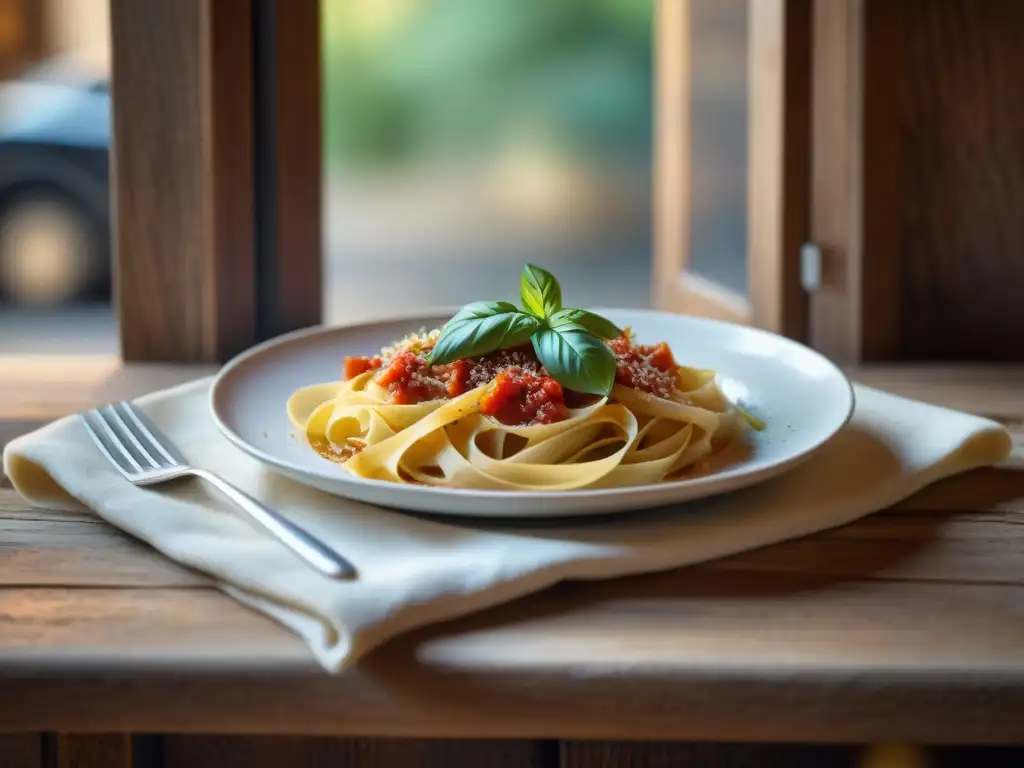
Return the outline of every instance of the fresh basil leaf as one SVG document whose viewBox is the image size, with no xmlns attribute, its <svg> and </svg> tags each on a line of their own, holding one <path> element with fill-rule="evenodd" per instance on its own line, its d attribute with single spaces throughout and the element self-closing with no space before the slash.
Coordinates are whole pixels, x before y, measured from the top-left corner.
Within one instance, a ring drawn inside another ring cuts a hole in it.
<svg viewBox="0 0 1024 768">
<path fill-rule="evenodd" d="M 509 302 L 474 302 L 464 307 L 446 323 L 428 358 L 428 363 L 432 365 L 442 365 L 458 359 L 481 356 L 497 349 L 514 347 L 526 343 L 543 324 L 541 320 L 522 311 Z"/>
<path fill-rule="evenodd" d="M 585 310 L 567 308 L 556 313 L 549 319 L 552 327 L 566 323 L 579 325 L 599 337 L 605 339 L 611 339 L 616 338 L 622 334 L 622 330 L 615 326 L 612 322 L 601 316 Z"/>
<path fill-rule="evenodd" d="M 531 337 L 534 348 L 539 359 L 550 375 L 565 387 L 578 392 L 606 396 L 611 392 L 616 372 L 616 361 L 609 347 L 584 327 L 569 323 L 541 329 Z"/>
<path fill-rule="evenodd" d="M 551 317 L 561 309 L 561 289 L 557 280 L 550 272 L 527 263 L 523 270 L 521 278 L 520 295 L 523 306 L 527 311 L 538 317 L 543 318 Z"/>
</svg>

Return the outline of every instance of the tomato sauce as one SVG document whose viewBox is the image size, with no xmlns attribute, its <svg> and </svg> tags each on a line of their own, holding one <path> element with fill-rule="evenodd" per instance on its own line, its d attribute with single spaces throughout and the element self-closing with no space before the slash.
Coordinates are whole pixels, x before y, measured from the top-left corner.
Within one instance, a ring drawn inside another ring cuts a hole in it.
<svg viewBox="0 0 1024 768">
<path fill-rule="evenodd" d="M 348 380 L 369 371 L 377 371 L 373 381 L 388 391 L 394 404 L 414 404 L 432 400 L 455 398 L 478 386 L 491 385 L 481 401 L 481 411 L 507 425 L 552 424 L 568 417 L 570 407 L 577 407 L 589 401 L 589 397 L 562 387 L 541 365 L 530 345 L 493 352 L 479 358 L 461 359 L 445 365 L 430 366 L 426 360 L 432 346 L 431 342 L 403 351 L 385 350 L 380 357 L 345 357 L 343 376 Z M 667 398 L 674 389 L 676 364 L 670 349 L 665 342 L 654 345 L 635 345 L 628 330 L 619 337 L 606 342 L 616 357 L 616 383 Z"/>
<path fill-rule="evenodd" d="M 627 329 L 620 337 L 607 342 L 616 358 L 616 383 L 663 397 L 668 397 L 675 387 L 676 381 L 675 371 L 676 365 L 672 352 L 665 341 L 655 345 L 635 345 Z"/>
<path fill-rule="evenodd" d="M 379 369 L 382 363 L 380 356 L 368 357 L 352 357 L 348 356 L 344 358 L 343 377 L 347 381 L 369 371 Z"/>
<path fill-rule="evenodd" d="M 563 420 L 569 415 L 562 387 L 555 379 L 547 376 L 539 376 L 512 368 L 499 374 L 481 401 L 481 413 L 492 416 L 505 425 L 549 424 Z"/>
</svg>

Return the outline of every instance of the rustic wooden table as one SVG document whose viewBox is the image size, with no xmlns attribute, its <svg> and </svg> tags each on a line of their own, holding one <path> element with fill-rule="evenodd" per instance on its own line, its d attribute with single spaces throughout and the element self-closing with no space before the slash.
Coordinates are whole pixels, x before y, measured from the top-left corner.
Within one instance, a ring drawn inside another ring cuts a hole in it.
<svg viewBox="0 0 1024 768">
<path fill-rule="evenodd" d="M 395 759 L 355 760 L 372 742 L 346 740 L 351 765 L 626 765 L 676 765 L 656 756 L 610 757 L 618 747 L 581 740 L 695 740 L 860 743 L 891 739 L 935 743 L 1008 743 L 1024 739 L 1024 368 L 926 368 L 860 369 L 858 379 L 896 392 L 998 418 L 1014 431 L 1018 448 L 1005 465 L 949 479 L 886 511 L 837 530 L 685 570 L 602 583 L 565 585 L 484 614 L 426 629 L 393 642 L 341 677 L 326 676 L 295 636 L 220 594 L 205 577 L 177 566 L 94 518 L 29 507 L 8 487 L 0 487 L 0 731 L 43 732 L 242 733 L 511 740 L 474 742 L 447 759 L 443 741 L 428 747 L 440 763 L 402 758 L 415 742 L 399 742 Z M 70 384 L 66 369 L 25 371 L 0 383 L 0 443 L 55 415 L 202 375 L 206 370 L 169 367 L 121 367 L 111 359 L 86 360 Z M 305 740 L 268 743 L 233 741 L 230 765 L 291 765 L 331 747 Z M 165 766 L 221 765 L 228 741 L 176 736 L 160 757 Z M 0 738 L 0 765 L 38 766 L 35 736 Z M 132 742 L 113 736 L 80 743 L 102 766 L 106 748 L 120 767 Z M 74 737 L 62 736 L 66 754 L 74 754 Z M 4 748 L 25 762 L 4 762 Z"/>
</svg>

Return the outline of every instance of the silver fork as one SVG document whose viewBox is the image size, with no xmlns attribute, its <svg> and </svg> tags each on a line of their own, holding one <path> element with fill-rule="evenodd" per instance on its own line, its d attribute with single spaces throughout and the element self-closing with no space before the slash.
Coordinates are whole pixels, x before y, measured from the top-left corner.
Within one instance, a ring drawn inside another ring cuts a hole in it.
<svg viewBox="0 0 1024 768">
<path fill-rule="evenodd" d="M 319 539 L 213 473 L 189 465 L 169 440 L 131 403 L 121 402 L 79 414 L 88 433 L 100 450 L 126 479 L 138 486 L 148 486 L 191 475 L 207 481 L 245 512 L 252 521 L 279 540 L 311 566 L 323 574 L 336 579 L 350 579 L 357 574 L 351 563 Z"/>
</svg>

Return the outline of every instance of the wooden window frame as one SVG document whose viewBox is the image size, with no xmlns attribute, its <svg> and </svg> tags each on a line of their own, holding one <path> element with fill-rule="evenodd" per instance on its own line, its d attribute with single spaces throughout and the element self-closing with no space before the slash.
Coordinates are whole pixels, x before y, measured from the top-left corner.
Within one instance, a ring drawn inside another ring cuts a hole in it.
<svg viewBox="0 0 1024 768">
<path fill-rule="evenodd" d="M 898 63 L 904 31 L 903 3 L 884 0 L 815 0 L 814 19 L 811 216 L 810 235 L 823 251 L 822 286 L 811 295 L 809 343 L 839 362 L 847 364 L 895 359 L 899 352 L 899 179 L 900 167 L 897 113 L 902 84 Z"/>
<path fill-rule="evenodd" d="M 756 325 L 801 340 L 807 335 L 807 299 L 799 280 L 799 252 L 808 232 L 809 198 L 810 60 L 811 0 L 750 0 L 748 66 L 749 75 L 748 176 L 748 253 L 749 296 L 741 296 L 689 271 L 690 215 L 690 182 L 689 178 L 691 65 L 689 47 L 692 0 L 659 0 L 656 14 L 657 66 L 655 197 L 655 302 L 660 308 Z"/>
<path fill-rule="evenodd" d="M 265 338 L 322 321 L 322 137 L 319 0 L 275 0 L 110 0 L 112 30 L 115 289 L 123 358 L 127 361 L 219 362 Z M 751 0 L 750 31 L 749 259 L 750 297 L 736 297 L 687 272 L 688 65 L 685 42 L 691 0 L 658 0 L 656 14 L 659 66 L 656 126 L 655 300 L 661 307 L 750 323 L 800 339 L 808 336 L 808 302 L 798 280 L 799 250 L 810 230 L 810 54 L 812 0 Z"/>
<path fill-rule="evenodd" d="M 322 134 L 319 0 L 110 0 L 113 110 L 112 172 L 115 293 L 123 358 L 127 361 L 218 362 L 263 339 L 322 321 L 321 280 Z"/>
<path fill-rule="evenodd" d="M 39 0 L 0 0 L 0 80 L 17 75 L 28 65 L 34 63 L 45 54 L 46 44 L 44 10 Z"/>
</svg>

